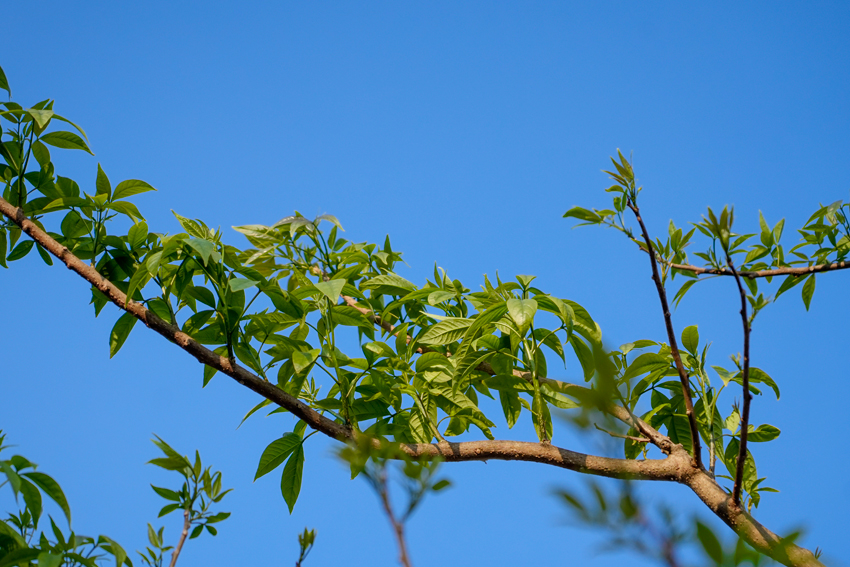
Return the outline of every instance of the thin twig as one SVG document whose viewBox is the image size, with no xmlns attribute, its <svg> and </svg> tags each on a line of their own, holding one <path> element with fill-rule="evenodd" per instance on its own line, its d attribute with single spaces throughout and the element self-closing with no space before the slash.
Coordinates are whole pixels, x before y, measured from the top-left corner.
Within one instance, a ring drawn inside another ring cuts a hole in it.
<svg viewBox="0 0 850 567">
<path fill-rule="evenodd" d="M 172 554 L 172 558 L 170 563 L 170 567 L 175 567 L 183 546 L 188 535 L 191 524 L 190 519 L 190 512 L 187 508 L 184 512 L 184 523 L 178 543 Z"/>
<path fill-rule="evenodd" d="M 386 469 L 384 468 L 380 473 L 377 483 L 379 487 L 379 494 L 385 512 L 392 526 L 399 550 L 399 561 L 402 566 L 407 567 L 412 567 L 408 555 L 404 532 L 404 525 L 396 519 L 389 498 L 388 489 L 388 485 Z"/>
<path fill-rule="evenodd" d="M 688 374 L 683 366 L 672 323 L 672 319 L 664 286 L 659 275 L 656 259 L 656 255 L 649 235 L 636 203 L 630 199 L 627 204 L 634 214 L 641 228 L 643 237 L 649 251 L 652 271 L 652 275 L 662 307 L 667 333 L 672 355 L 680 378 L 693 449 L 693 455 L 694 463 L 697 468 L 702 468 L 701 449 L 700 440 L 692 398 Z"/>
<path fill-rule="evenodd" d="M 741 299 L 741 307 L 740 314 L 742 319 L 744 335 L 743 368 L 743 408 L 741 418 L 741 424 L 740 445 L 737 459 L 735 479 L 733 489 L 733 499 L 736 505 L 741 506 L 741 495 L 744 467 L 747 455 L 747 439 L 749 422 L 750 404 L 752 396 L 749 390 L 749 364 L 750 326 L 747 314 L 747 296 L 731 258 L 727 254 L 727 263 L 735 279 Z"/>
<path fill-rule="evenodd" d="M 743 271 L 737 272 L 738 276 L 751 279 L 780 276 L 785 275 L 792 275 L 800 277 L 814 273 L 850 269 L 850 261 L 840 261 L 838 262 L 799 267 L 786 267 L 752 271 Z M 665 261 L 668 266 L 674 269 L 691 272 L 697 275 L 707 274 L 725 276 L 735 276 L 733 272 L 724 268 L 708 268 L 685 264 L 670 263 Z M 640 249 L 645 251 L 643 247 Z"/>
</svg>

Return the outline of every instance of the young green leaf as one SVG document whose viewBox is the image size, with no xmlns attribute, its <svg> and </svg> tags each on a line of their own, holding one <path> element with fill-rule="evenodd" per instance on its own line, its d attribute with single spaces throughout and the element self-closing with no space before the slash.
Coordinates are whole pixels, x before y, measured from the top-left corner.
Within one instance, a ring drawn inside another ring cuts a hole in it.
<svg viewBox="0 0 850 567">
<path fill-rule="evenodd" d="M 292 455 L 287 462 L 284 468 L 281 479 L 281 492 L 283 497 L 289 508 L 291 514 L 300 492 L 302 479 L 303 465 L 305 459 L 304 455 L 303 444 L 299 444 Z"/>
<path fill-rule="evenodd" d="M 45 134 L 40 139 L 43 143 L 63 149 L 74 149 L 83 150 L 92 155 L 94 155 L 81 137 L 71 132 L 65 131 L 57 131 Z"/>
<path fill-rule="evenodd" d="M 131 313 L 127 312 L 122 315 L 116 322 L 110 334 L 110 358 L 112 358 L 120 349 L 126 340 L 137 320 Z"/>
<path fill-rule="evenodd" d="M 59 484 L 51 477 L 43 473 L 34 471 L 21 474 L 26 477 L 34 483 L 61 508 L 70 524 L 71 520 L 71 512 L 66 498 Z"/>
<path fill-rule="evenodd" d="M 449 344 L 461 338 L 464 334 L 465 330 L 473 324 L 475 320 L 462 318 L 448 318 L 445 320 L 441 321 L 430 328 L 426 332 L 417 342 L 427 345 L 442 345 Z"/>
<path fill-rule="evenodd" d="M 807 278 L 802 290 L 802 298 L 807 311 L 809 310 L 810 305 L 815 289 L 815 274 L 812 274 Z"/>
<path fill-rule="evenodd" d="M 315 288 L 331 301 L 332 304 L 336 304 L 341 294 L 343 288 L 347 282 L 343 279 L 330 279 L 332 280 L 319 282 L 313 285 Z"/>
<path fill-rule="evenodd" d="M 685 328 L 682 332 L 681 338 L 683 346 L 691 353 L 696 354 L 697 352 L 699 341 L 699 334 L 697 325 L 693 325 Z"/>
<path fill-rule="evenodd" d="M 507 302 L 507 309 L 522 334 L 527 327 L 531 325 L 538 306 L 537 302 L 533 299 L 509 299 Z"/>
<path fill-rule="evenodd" d="M 96 195 L 105 194 L 108 200 L 112 194 L 112 190 L 110 182 L 107 176 L 103 170 L 100 164 L 98 164 L 98 168 L 96 180 Z"/>
<path fill-rule="evenodd" d="M 261 455 L 254 480 L 256 480 L 278 467 L 302 442 L 302 438 L 298 435 L 292 432 L 287 432 L 280 438 L 270 443 Z"/>
<path fill-rule="evenodd" d="M 139 194 L 150 191 L 155 191 L 157 190 L 144 181 L 133 179 L 120 182 L 114 191 L 113 200 L 124 199 Z"/>
<path fill-rule="evenodd" d="M 6 76 L 1 66 L 0 69 L 0 89 L 6 90 L 8 94 L 11 98 L 11 92 L 9 84 Z"/>
</svg>

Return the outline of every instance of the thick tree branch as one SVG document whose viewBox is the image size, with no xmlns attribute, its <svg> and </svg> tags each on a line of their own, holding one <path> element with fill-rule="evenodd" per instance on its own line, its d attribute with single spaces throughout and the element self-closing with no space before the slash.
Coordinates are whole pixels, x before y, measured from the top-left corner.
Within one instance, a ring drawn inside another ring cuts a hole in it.
<svg viewBox="0 0 850 567">
<path fill-rule="evenodd" d="M 674 445 L 668 457 L 662 460 L 629 460 L 591 456 L 540 443 L 489 440 L 454 443 L 400 445 L 411 456 L 439 456 L 448 462 L 499 460 L 538 462 L 583 473 L 618 478 L 649 480 L 676 481 L 690 487 L 711 510 L 757 550 L 789 567 L 825 567 L 807 550 L 786 542 L 759 523 L 733 501 L 723 488 L 702 469 L 693 467 L 689 456 L 680 445 Z M 11 220 L 36 242 L 101 292 L 120 309 L 131 313 L 151 329 L 176 344 L 200 362 L 212 367 L 304 420 L 311 428 L 340 441 L 353 440 L 357 433 L 325 417 L 294 397 L 236 364 L 201 345 L 177 327 L 162 320 L 139 303 L 129 301 L 123 292 L 46 233 L 24 215 L 23 211 L 0 197 L 0 212 Z M 620 408 L 625 415 L 623 419 L 629 419 L 626 408 Z"/>
<path fill-rule="evenodd" d="M 739 451 L 737 459 L 735 480 L 733 490 L 733 500 L 739 507 L 741 503 L 741 494 L 745 462 L 747 455 L 747 442 L 750 408 L 752 396 L 749 390 L 749 370 L 750 326 L 747 314 L 747 296 L 731 258 L 727 254 L 727 263 L 734 277 L 738 288 L 741 301 L 741 308 L 740 313 L 743 325 L 744 338 L 743 365 L 743 405 L 741 417 L 741 429 Z"/>
<path fill-rule="evenodd" d="M 688 374 L 683 366 L 672 323 L 672 318 L 669 307 L 664 286 L 659 274 L 656 259 L 656 255 L 649 235 L 636 203 L 629 200 L 627 204 L 634 214 L 640 226 L 644 240 L 649 251 L 652 271 L 652 275 L 662 307 L 665 324 L 673 358 L 680 378 L 693 449 L 694 464 L 697 468 L 702 468 L 700 439 L 693 404 Z"/>
<path fill-rule="evenodd" d="M 691 468 L 680 482 L 691 488 L 709 509 L 757 551 L 788 567 L 826 567 L 814 555 L 811 551 L 784 540 L 756 520 L 744 509 L 736 505 L 726 490 L 717 484 L 706 471 Z"/>
</svg>

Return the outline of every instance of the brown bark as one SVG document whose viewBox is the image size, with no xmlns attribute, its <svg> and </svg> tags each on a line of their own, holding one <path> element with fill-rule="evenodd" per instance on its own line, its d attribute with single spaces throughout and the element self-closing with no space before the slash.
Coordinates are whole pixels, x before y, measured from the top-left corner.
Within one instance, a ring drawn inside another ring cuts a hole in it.
<svg viewBox="0 0 850 567">
<path fill-rule="evenodd" d="M 184 521 L 179 540 L 172 554 L 172 558 L 170 563 L 170 567 L 175 567 L 176 565 L 186 539 L 189 533 L 189 529 L 191 525 L 190 518 L 190 512 L 187 508 L 184 512 Z"/>
</svg>

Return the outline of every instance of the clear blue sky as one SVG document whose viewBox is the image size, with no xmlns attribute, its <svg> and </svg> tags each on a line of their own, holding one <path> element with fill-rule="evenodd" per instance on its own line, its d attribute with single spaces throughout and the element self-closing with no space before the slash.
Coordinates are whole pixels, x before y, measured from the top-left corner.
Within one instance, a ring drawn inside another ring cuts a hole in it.
<svg viewBox="0 0 850 567">
<path fill-rule="evenodd" d="M 787 242 L 819 203 L 848 198 L 847 157 L 850 153 L 850 4 L 843 2 L 717 2 L 702 6 L 673 3 L 413 2 L 331 3 L 46 2 L 12 17 L 6 9 L 1 63 L 21 104 L 56 98 L 56 110 L 85 127 L 97 158 L 56 150 L 57 171 L 91 189 L 99 161 L 111 179 L 142 178 L 160 190 L 137 199 L 153 230 L 178 231 L 170 209 L 217 226 L 273 222 L 297 209 L 308 216 L 326 212 L 339 216 L 351 240 L 382 241 L 387 233 L 407 259 L 402 275 L 421 284 L 436 263 L 475 290 L 485 274 L 536 274 L 541 287 L 587 306 L 612 345 L 640 338 L 664 339 L 663 324 L 645 258 L 617 234 L 599 229 L 572 230 L 562 213 L 574 205 L 606 207 L 606 160 L 618 148 L 633 152 L 649 229 L 661 234 L 672 217 L 680 225 L 699 220 L 707 206 L 734 205 L 742 230 L 756 228 L 759 209 L 771 223 L 787 217 Z M 87 286 L 65 269 L 45 267 L 34 254 L 0 274 L 3 362 L 0 372 L 0 425 L 22 452 L 59 480 L 69 497 L 79 533 L 105 533 L 134 551 L 145 546 L 145 523 L 154 521 L 160 502 L 147 485 L 170 481 L 144 462 L 155 456 L 153 432 L 186 453 L 197 448 L 235 490 L 223 506 L 234 513 L 217 536 L 188 543 L 181 565 L 292 564 L 296 556 L 295 536 L 305 525 L 318 529 L 317 546 L 306 565 L 392 565 L 397 552 L 374 495 L 331 456 L 332 444 L 314 437 L 308 447 L 301 498 L 291 517 L 279 495 L 275 474 L 251 483 L 261 449 L 292 425 L 289 416 L 258 417 L 235 430 L 255 396 L 221 375 L 202 391 L 200 365 L 139 326 L 115 359 L 108 360 L 108 335 L 118 311 L 110 305 L 94 320 Z M 779 440 L 755 447 L 759 471 L 782 493 L 766 496 L 756 516 L 774 530 L 806 526 L 805 545 L 823 547 L 833 559 L 850 556 L 845 522 L 848 501 L 846 400 L 850 397 L 846 355 L 849 273 L 820 277 L 809 314 L 794 290 L 758 318 L 753 338 L 753 363 L 773 374 L 783 398 L 756 397 L 752 420 L 782 428 Z M 444 466 L 455 487 L 427 501 L 409 526 L 415 565 L 619 564 L 623 557 L 594 555 L 594 537 L 563 525 L 564 511 L 551 495 L 553 487 L 582 488 L 583 477 L 537 465 L 494 462 Z M 735 292 L 729 280 L 698 285 L 673 316 L 678 329 L 697 323 L 718 364 L 741 349 Z M 680 486 L 646 486 L 646 497 L 685 507 L 686 516 L 700 510 L 694 495 Z M 603 444 L 578 441 L 561 427 L 559 445 L 600 452 Z M 579 379 L 572 360 L 559 378 Z M 178 530 L 176 516 L 165 523 L 172 541 Z"/>
</svg>

